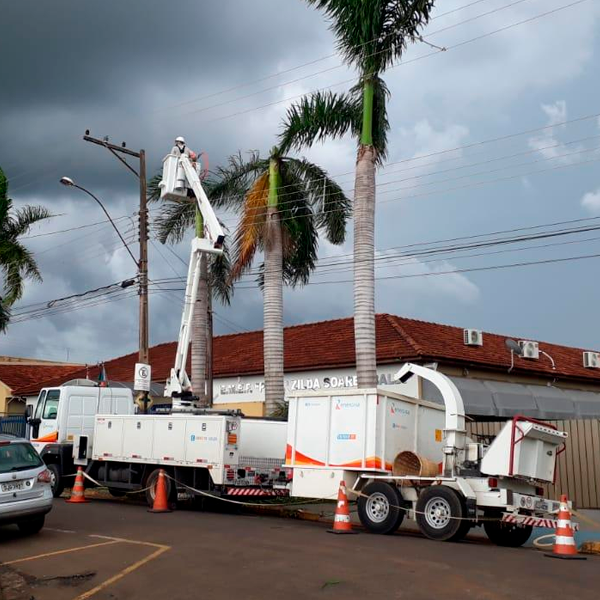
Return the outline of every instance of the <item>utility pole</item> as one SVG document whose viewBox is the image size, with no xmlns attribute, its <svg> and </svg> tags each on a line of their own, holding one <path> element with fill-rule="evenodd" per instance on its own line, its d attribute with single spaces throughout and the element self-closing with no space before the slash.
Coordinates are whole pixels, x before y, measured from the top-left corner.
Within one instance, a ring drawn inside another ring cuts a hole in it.
<svg viewBox="0 0 600 600">
<path fill-rule="evenodd" d="M 149 329 L 148 306 L 148 255 L 147 251 L 148 233 L 146 162 L 145 150 L 134 151 L 127 148 L 124 141 L 120 146 L 109 143 L 108 136 L 102 139 L 91 137 L 88 129 L 82 139 L 88 142 L 105 147 L 139 179 L 140 189 L 139 232 L 140 254 L 138 264 L 139 294 L 139 363 L 149 364 Z M 122 155 L 133 157 L 139 159 L 139 173 L 130 165 Z"/>
</svg>

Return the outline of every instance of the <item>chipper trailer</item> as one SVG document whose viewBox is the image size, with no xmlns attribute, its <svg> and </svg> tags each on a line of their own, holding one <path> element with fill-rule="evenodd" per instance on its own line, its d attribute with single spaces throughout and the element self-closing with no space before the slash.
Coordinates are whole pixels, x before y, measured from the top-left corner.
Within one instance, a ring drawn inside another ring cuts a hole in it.
<svg viewBox="0 0 600 600">
<path fill-rule="evenodd" d="M 431 382 L 440 390 L 445 406 L 404 396 L 380 389 L 344 390 L 328 395 L 314 392 L 294 395 L 290 399 L 286 467 L 293 469 L 291 492 L 293 496 L 316 498 L 334 498 L 342 478 L 357 498 L 359 519 L 368 531 L 388 535 L 397 530 L 405 517 L 415 519 L 424 536 L 437 540 L 460 540 L 474 526 L 482 525 L 491 541 L 499 545 L 517 547 L 527 542 L 533 526 L 553 527 L 553 515 L 558 512 L 559 502 L 544 499 L 543 485 L 554 482 L 557 456 L 562 452 L 567 434 L 546 423 L 518 415 L 508 422 L 490 444 L 474 442 L 466 434 L 464 405 L 459 391 L 450 379 L 438 371 L 408 363 L 401 368 L 396 378 L 405 383 L 413 374 Z"/>
<path fill-rule="evenodd" d="M 184 305 L 175 360 L 165 387 L 165 395 L 172 398 L 172 412 L 165 414 L 136 415 L 131 390 L 119 388 L 66 386 L 41 392 L 36 413 L 39 417 L 32 431 L 36 446 L 50 465 L 54 465 L 53 476 L 55 494 L 60 495 L 67 476 L 71 476 L 76 465 L 83 465 L 88 475 L 115 495 L 145 489 L 148 502 L 153 503 L 156 478 L 162 467 L 171 477 L 167 479 L 168 496 L 175 501 L 178 491 L 200 490 L 200 494 L 265 496 L 286 493 L 287 474 L 283 468 L 285 436 L 280 423 L 254 421 L 242 424 L 241 412 L 200 410 L 186 371 L 186 366 L 193 316 L 196 303 L 202 253 L 221 254 L 224 240 L 224 233 L 204 191 L 197 171 L 188 154 L 174 151 L 164 159 L 161 198 L 188 201 L 193 196 L 204 221 L 204 238 L 195 237 L 192 242 Z M 266 439 L 260 443 L 266 431 L 270 432 L 281 448 Z M 241 435 L 246 435 L 248 443 L 244 446 Z"/>
</svg>

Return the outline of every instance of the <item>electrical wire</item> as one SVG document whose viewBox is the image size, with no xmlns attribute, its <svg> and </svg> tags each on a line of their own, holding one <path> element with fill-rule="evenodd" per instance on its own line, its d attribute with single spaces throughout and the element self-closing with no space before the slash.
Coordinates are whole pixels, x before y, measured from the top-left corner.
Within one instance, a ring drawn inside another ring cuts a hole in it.
<svg viewBox="0 0 600 600">
<path fill-rule="evenodd" d="M 393 69 L 420 61 L 440 53 L 456 49 L 491 36 L 551 15 L 583 3 L 590 0 L 576 0 L 569 4 L 560 6 L 554 9 L 491 31 L 466 40 L 446 47 L 427 54 L 416 57 L 391 66 L 386 69 L 386 73 Z M 304 92 L 255 107 L 244 110 L 238 111 L 234 113 L 210 119 L 211 123 L 217 122 L 239 116 L 247 114 L 256 110 L 259 110 L 291 101 L 306 96 L 307 92 Z M 356 76 L 315 90 L 313 92 L 319 91 L 322 92 L 346 84 L 356 82 Z M 198 111 L 191 111 L 188 115 L 193 114 Z"/>
</svg>

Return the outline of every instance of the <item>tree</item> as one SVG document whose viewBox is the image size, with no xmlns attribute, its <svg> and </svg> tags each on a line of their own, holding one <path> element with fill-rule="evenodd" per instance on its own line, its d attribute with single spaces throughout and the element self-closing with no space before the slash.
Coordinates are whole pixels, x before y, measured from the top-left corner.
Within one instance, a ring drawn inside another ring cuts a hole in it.
<svg viewBox="0 0 600 600">
<path fill-rule="evenodd" d="M 263 291 L 264 303 L 264 342 L 265 409 L 267 414 L 273 414 L 284 398 L 283 285 L 297 286 L 307 283 L 316 263 L 319 232 L 323 232 L 327 240 L 335 244 L 343 244 L 350 207 L 349 201 L 341 189 L 322 168 L 306 160 L 287 156 L 274 146 L 268 158 L 263 158 L 255 151 L 245 160 L 240 153 L 231 157 L 227 166 L 217 169 L 218 180 L 212 190 L 212 196 L 218 204 L 228 206 L 241 214 L 233 242 L 231 279 L 236 280 L 250 269 L 257 252 L 263 252 L 263 262 L 258 269 L 258 282 Z"/>
<path fill-rule="evenodd" d="M 280 141 L 283 150 L 298 149 L 330 136 L 339 137 L 350 131 L 358 141 L 354 194 L 354 321 L 357 374 L 359 387 L 374 387 L 377 381 L 375 335 L 374 262 L 375 184 L 376 167 L 385 161 L 389 126 L 386 106 L 389 94 L 381 74 L 397 60 L 401 59 L 408 42 L 412 42 L 418 37 L 420 29 L 428 23 L 435 0 L 306 0 L 310 4 L 324 11 L 337 38 L 337 45 L 346 62 L 357 69 L 359 74 L 358 83 L 347 94 L 315 93 L 289 108 Z"/>
<path fill-rule="evenodd" d="M 207 353 L 209 299 L 213 294 L 222 302 L 228 304 L 231 298 L 232 289 L 229 283 L 229 274 L 230 268 L 228 251 L 225 244 L 223 255 L 208 257 L 203 254 L 201 258 L 200 275 L 197 299 L 192 325 L 191 358 L 190 378 L 194 392 L 198 394 L 200 405 L 206 405 Z M 193 228 L 197 237 L 204 237 L 202 216 L 196 205 L 196 198 L 184 198 L 180 200 L 168 200 L 163 202 L 161 211 L 156 221 L 159 242 L 164 243 L 179 243 L 184 237 L 186 232 Z M 148 188 L 150 201 L 157 201 L 160 197 L 159 184 L 163 176 L 159 174 L 151 179 Z M 213 183 L 209 179 L 202 184 L 209 197 Z"/>
<path fill-rule="evenodd" d="M 20 209 L 13 210 L 12 200 L 8 198 L 8 180 L 0 167 L 0 268 L 3 273 L 4 282 L 2 295 L 0 299 L 0 332 L 6 331 L 10 318 L 10 307 L 23 296 L 25 278 L 41 282 L 41 275 L 32 253 L 18 239 L 27 233 L 32 225 L 42 220 L 52 216 L 46 208 L 38 206 L 26 206 Z"/>
</svg>

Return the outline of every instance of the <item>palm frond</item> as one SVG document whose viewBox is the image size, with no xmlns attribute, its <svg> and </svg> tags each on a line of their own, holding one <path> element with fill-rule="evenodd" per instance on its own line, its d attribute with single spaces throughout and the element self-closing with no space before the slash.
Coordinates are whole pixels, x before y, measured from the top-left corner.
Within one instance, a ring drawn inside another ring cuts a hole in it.
<svg viewBox="0 0 600 600">
<path fill-rule="evenodd" d="M 9 224 L 4 230 L 7 235 L 13 239 L 15 239 L 27 233 L 32 225 L 42 220 L 53 217 L 49 210 L 41 206 L 29 206 L 29 205 L 17 210 L 15 216 L 9 220 Z"/>
<path fill-rule="evenodd" d="M 231 275 L 232 280 L 237 279 L 250 265 L 257 249 L 262 240 L 266 218 L 266 210 L 268 201 L 269 185 L 269 174 L 266 170 L 254 183 L 247 194 L 243 207 L 243 213 L 234 238 L 235 251 Z"/>
<path fill-rule="evenodd" d="M 0 243 L 0 266 L 5 274 L 4 288 L 5 292 L 3 301 L 6 305 L 10 306 L 17 300 L 21 298 L 23 292 L 24 278 L 41 281 L 41 275 L 31 252 L 18 242 L 6 241 Z"/>
<path fill-rule="evenodd" d="M 9 307 L 5 305 L 1 297 L 0 298 L 0 333 L 5 333 L 11 316 Z"/>
<path fill-rule="evenodd" d="M 214 255 L 209 262 L 209 271 L 208 275 L 211 288 L 214 295 L 221 303 L 229 305 L 234 292 L 234 288 L 232 284 L 231 273 L 231 263 L 229 246 L 226 240 L 223 246 L 223 253 L 218 255 Z"/>
<path fill-rule="evenodd" d="M 163 202 L 159 215 L 155 218 L 155 223 L 157 230 L 157 237 L 162 244 L 168 243 L 175 244 L 181 242 L 187 231 L 194 226 L 195 222 L 196 208 L 196 204 L 192 198 L 183 198 L 180 200 L 171 200 Z"/>
<path fill-rule="evenodd" d="M 316 227 L 324 231 L 327 239 L 334 244 L 342 244 L 345 240 L 347 222 L 351 215 L 352 209 L 351 202 L 342 189 L 321 167 L 303 158 L 301 159 L 286 159 L 286 170 L 300 181 L 308 197 L 314 213 L 314 222 Z"/>
<path fill-rule="evenodd" d="M 224 167 L 218 167 L 212 175 L 217 178 L 210 190 L 211 202 L 215 207 L 231 206 L 237 209 L 244 204 L 246 195 L 257 179 L 261 177 L 264 172 L 268 171 L 269 159 L 261 159 L 259 153 L 255 151 L 250 153 L 248 158 L 245 160 L 241 152 L 233 155 L 228 159 L 228 165 Z"/>
<path fill-rule="evenodd" d="M 162 171 L 158 171 L 147 183 L 147 196 L 148 202 L 156 202 L 160 200 L 161 189 L 159 185 L 162 180 Z"/>
<path fill-rule="evenodd" d="M 279 137 L 281 150 L 283 155 L 292 149 L 299 149 L 323 141 L 328 137 L 339 138 L 349 131 L 353 131 L 360 127 L 361 107 L 356 98 L 346 94 L 338 94 L 317 92 L 303 98 L 288 109 L 283 122 L 282 132 Z"/>
<path fill-rule="evenodd" d="M 385 70 L 396 60 L 401 58 L 408 42 L 416 39 L 420 31 L 429 21 L 434 5 L 434 0 L 307 0 L 308 3 L 324 11 L 331 23 L 330 27 L 337 39 L 337 47 L 346 62 L 355 66 L 368 76 L 374 76 Z"/>
</svg>

